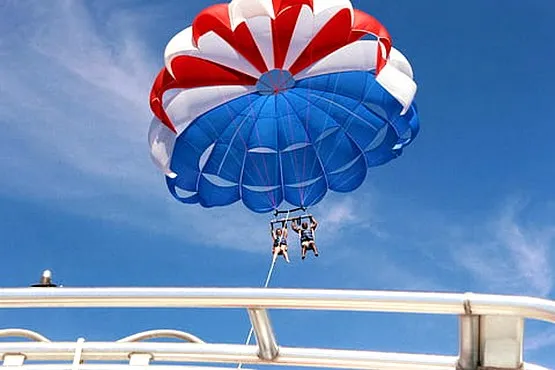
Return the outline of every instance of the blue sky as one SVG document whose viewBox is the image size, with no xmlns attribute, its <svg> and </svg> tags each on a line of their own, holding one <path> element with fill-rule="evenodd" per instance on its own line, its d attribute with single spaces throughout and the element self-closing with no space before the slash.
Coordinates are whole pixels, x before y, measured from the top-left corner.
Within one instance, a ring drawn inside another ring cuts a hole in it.
<svg viewBox="0 0 555 370">
<path fill-rule="evenodd" d="M 153 78 L 163 64 L 163 50 L 170 37 L 190 24 L 195 14 L 216 1 L 76 0 L 5 0 L 0 3 L 0 164 L 0 230 L 2 250 L 1 286 L 27 286 L 44 268 L 52 268 L 58 281 L 67 286 L 261 286 L 269 264 L 268 216 L 251 214 L 240 206 L 207 210 L 174 202 L 148 154 L 147 133 L 151 116 L 147 98 Z M 322 257 L 301 262 L 295 249 L 291 266 L 279 262 L 271 286 L 278 287 L 462 291 L 532 295 L 555 299 L 554 282 L 555 210 L 554 161 L 555 111 L 553 97 L 555 46 L 552 40 L 555 3 L 545 0 L 509 1 L 415 1 L 359 0 L 352 4 L 378 18 L 390 30 L 395 44 L 411 61 L 419 88 L 417 98 L 423 127 L 419 136 L 400 159 L 370 172 L 364 187 L 348 195 L 331 194 L 313 212 L 322 224 L 318 237 Z M 280 343 L 291 345 L 456 353 L 456 319 L 398 315 L 275 312 L 273 316 Z M 35 316 L 32 311 L 7 311 L 0 311 L 1 327 L 18 326 L 36 330 L 51 338 L 73 340 L 82 335 L 89 340 L 116 339 L 138 331 L 163 327 L 190 331 L 208 341 L 243 342 L 249 329 L 244 312 L 154 310 L 49 310 L 49 321 Z M 526 360 L 554 368 L 555 329 L 536 323 L 528 324 Z"/>
</svg>

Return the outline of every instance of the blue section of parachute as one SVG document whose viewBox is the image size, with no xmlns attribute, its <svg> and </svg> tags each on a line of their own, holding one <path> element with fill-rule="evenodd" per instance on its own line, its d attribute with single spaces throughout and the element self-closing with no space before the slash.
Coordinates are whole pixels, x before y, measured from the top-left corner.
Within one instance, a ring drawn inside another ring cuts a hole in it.
<svg viewBox="0 0 555 370">
<path fill-rule="evenodd" d="M 401 104 L 378 83 L 371 72 L 356 71 L 330 74 L 308 78 L 281 86 L 279 93 L 270 94 L 266 91 L 260 91 L 235 99 L 200 116 L 177 138 L 171 162 L 171 169 L 178 177 L 166 178 L 168 187 L 173 196 L 185 203 L 198 203 L 205 207 L 225 206 L 241 200 L 251 211 L 263 213 L 275 210 L 284 201 L 294 206 L 310 207 L 321 201 L 329 190 L 346 193 L 357 189 L 365 179 L 369 168 L 384 164 L 401 155 L 403 149 L 413 141 L 419 130 L 418 114 L 414 104 L 403 116 Z"/>
</svg>

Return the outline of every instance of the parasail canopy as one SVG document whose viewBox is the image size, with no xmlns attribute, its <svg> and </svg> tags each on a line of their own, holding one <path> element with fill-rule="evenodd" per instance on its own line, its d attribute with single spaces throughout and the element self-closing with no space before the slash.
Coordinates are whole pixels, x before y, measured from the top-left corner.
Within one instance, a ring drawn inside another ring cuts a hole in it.
<svg viewBox="0 0 555 370">
<path fill-rule="evenodd" d="M 399 156 L 417 135 L 419 128 L 417 111 L 413 101 L 417 89 L 410 63 L 392 44 L 391 38 L 384 26 L 371 16 L 353 8 L 350 0 L 234 0 L 227 4 L 214 5 L 202 11 L 190 26 L 172 38 L 165 49 L 165 66 L 157 76 L 151 91 L 150 104 L 154 115 L 149 134 L 151 157 L 164 174 L 170 193 L 181 202 L 207 207 L 224 206 L 240 201 L 252 211 L 262 213 L 276 210 L 284 202 L 299 207 L 309 207 L 321 201 L 329 190 L 344 193 L 354 191 L 364 182 L 369 168 L 384 164 Z"/>
</svg>

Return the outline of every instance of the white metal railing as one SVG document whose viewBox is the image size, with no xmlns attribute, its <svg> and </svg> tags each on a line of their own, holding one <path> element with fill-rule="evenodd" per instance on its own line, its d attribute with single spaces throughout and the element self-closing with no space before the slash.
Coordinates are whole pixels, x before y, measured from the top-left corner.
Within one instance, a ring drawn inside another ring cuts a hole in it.
<svg viewBox="0 0 555 370">
<path fill-rule="evenodd" d="M 155 307 L 246 308 L 268 308 L 291 309 L 365 311 L 410 313 L 447 314 L 462 315 L 471 313 L 477 315 L 515 315 L 555 323 L 555 301 L 527 297 L 462 293 L 393 292 L 383 291 L 331 290 L 255 288 L 55 288 L 22 288 L 18 289 L 0 289 L 0 308 L 78 307 Z"/>
<path fill-rule="evenodd" d="M 0 353 L 6 365 L 39 370 L 58 370 L 65 369 L 80 370 L 128 367 L 114 362 L 125 361 L 133 365 L 143 365 L 164 370 L 169 366 L 158 366 L 156 362 L 176 363 L 170 369 L 183 368 L 186 363 L 208 363 L 264 365 L 282 365 L 316 367 L 386 370 L 475 370 L 480 368 L 503 369 L 548 370 L 542 367 L 524 363 L 523 356 L 524 319 L 530 319 L 555 323 L 555 302 L 536 298 L 466 293 L 462 294 L 406 292 L 240 288 L 24 288 L 20 289 L 0 289 L 0 308 L 81 307 L 105 307 L 242 308 L 247 310 L 254 330 L 257 345 L 229 344 L 209 344 L 190 334 L 174 331 L 155 331 L 142 333 L 114 342 L 52 342 L 39 334 L 21 330 L 0 332 L 0 336 L 26 336 L 36 342 L 0 342 Z M 279 345 L 273 330 L 268 309 L 292 309 L 442 314 L 460 316 L 460 348 L 458 356 L 448 356 L 305 348 L 293 348 Z M 140 342 L 144 339 L 167 336 L 182 339 L 185 343 Z M 44 365 L 26 364 L 25 361 L 72 361 L 71 364 Z M 94 361 L 112 362 L 112 364 L 90 364 Z"/>
</svg>

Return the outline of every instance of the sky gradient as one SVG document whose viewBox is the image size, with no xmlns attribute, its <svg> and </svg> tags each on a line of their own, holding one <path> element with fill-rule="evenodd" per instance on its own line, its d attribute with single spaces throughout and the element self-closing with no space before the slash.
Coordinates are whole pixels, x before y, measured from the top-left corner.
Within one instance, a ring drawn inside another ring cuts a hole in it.
<svg viewBox="0 0 555 370">
<path fill-rule="evenodd" d="M 552 40 L 555 3 L 545 0 L 509 1 L 413 1 L 361 0 L 352 4 L 378 18 L 389 29 L 395 45 L 411 61 L 419 89 L 416 99 L 421 117 L 421 133 L 403 156 L 385 166 L 370 171 L 364 186 L 349 195 L 331 194 L 312 210 L 322 225 L 317 237 L 322 256 L 300 261 L 298 248 L 292 248 L 292 264 L 278 263 L 271 287 L 408 290 L 521 294 L 555 299 L 554 282 L 555 211 L 554 162 L 555 110 L 552 91 L 555 80 L 555 45 Z M 19 287 L 34 282 L 45 267 L 54 270 L 56 280 L 66 286 L 262 286 L 270 262 L 269 215 L 255 215 L 238 205 L 210 210 L 179 204 L 168 194 L 163 179 L 149 158 L 147 134 L 151 116 L 147 100 L 152 81 L 163 64 L 164 46 L 173 35 L 190 24 L 197 12 L 217 1 L 75 0 L 4 0 L 0 2 L 0 202 L 0 229 L 3 267 L 0 277 L 4 287 Z M 294 345 L 456 354 L 457 322 L 455 317 L 435 318 L 401 315 L 276 312 L 273 316 L 280 343 Z M 0 327 L 27 327 L 54 339 L 110 340 L 148 329 L 173 328 L 192 332 L 207 341 L 243 342 L 249 329 L 246 313 L 205 310 L 48 310 L 48 321 L 28 311 L 0 311 Z M 527 326 L 526 360 L 554 368 L 555 328 L 532 322 Z"/>
</svg>

